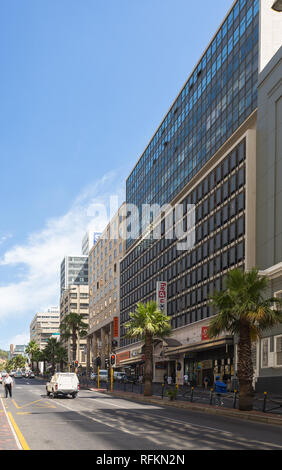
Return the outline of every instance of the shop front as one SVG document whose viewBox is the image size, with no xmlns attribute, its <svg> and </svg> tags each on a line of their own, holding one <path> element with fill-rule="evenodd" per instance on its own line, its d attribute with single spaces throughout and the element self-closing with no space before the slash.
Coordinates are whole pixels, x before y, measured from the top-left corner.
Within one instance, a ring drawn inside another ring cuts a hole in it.
<svg viewBox="0 0 282 470">
<path fill-rule="evenodd" d="M 183 358 L 183 364 L 184 366 L 183 375 L 188 377 L 188 381 L 194 386 L 203 387 L 206 380 L 208 381 L 208 387 L 212 386 L 217 375 L 226 382 L 234 376 L 234 352 L 233 337 L 227 337 L 215 340 L 206 341 L 186 347 L 179 348 L 165 352 L 168 357 L 173 359 L 170 363 L 170 371 L 175 373 L 175 362 L 174 357 L 177 352 L 178 357 Z"/>
</svg>

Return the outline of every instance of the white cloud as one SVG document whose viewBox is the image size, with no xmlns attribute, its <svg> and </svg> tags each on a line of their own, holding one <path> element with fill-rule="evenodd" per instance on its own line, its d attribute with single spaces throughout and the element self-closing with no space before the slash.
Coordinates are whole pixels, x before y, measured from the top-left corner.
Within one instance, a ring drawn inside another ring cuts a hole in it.
<svg viewBox="0 0 282 470">
<path fill-rule="evenodd" d="M 0 261 L 0 265 L 15 268 L 15 275 L 20 275 L 20 279 L 5 286 L 0 287 L 0 319 L 2 323 L 4 319 L 27 316 L 27 326 L 36 312 L 59 304 L 60 263 L 65 255 L 79 255 L 81 251 L 81 242 L 86 230 L 93 226 L 97 232 L 103 231 L 108 221 L 105 216 L 92 219 L 87 215 L 89 207 L 96 203 L 104 203 L 108 206 L 110 197 L 113 193 L 118 195 L 121 203 L 124 195 L 123 186 L 115 173 L 105 175 L 102 179 L 85 189 L 76 199 L 67 213 L 60 217 L 47 220 L 42 230 L 31 234 L 25 244 L 14 246 L 4 253 Z M 25 268 L 22 273 L 22 266 Z"/>
<path fill-rule="evenodd" d="M 7 351 L 11 348 L 10 347 L 11 344 L 16 345 L 21 345 L 28 344 L 29 340 L 29 332 L 24 332 L 19 334 L 18 334 L 6 339 L 7 340 L 1 340 L 0 343 L 0 349 L 2 349 Z"/>
</svg>

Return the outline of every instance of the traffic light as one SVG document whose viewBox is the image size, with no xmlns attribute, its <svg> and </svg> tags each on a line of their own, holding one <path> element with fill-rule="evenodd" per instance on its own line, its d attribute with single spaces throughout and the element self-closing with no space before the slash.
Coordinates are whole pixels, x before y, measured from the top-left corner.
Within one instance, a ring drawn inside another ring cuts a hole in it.
<svg viewBox="0 0 282 470">
<path fill-rule="evenodd" d="M 78 365 L 78 363 L 77 359 L 74 363 L 75 367 L 79 366 Z"/>
<path fill-rule="evenodd" d="M 97 367 L 101 367 L 101 359 L 99 355 L 96 359 L 96 365 Z"/>
<path fill-rule="evenodd" d="M 109 360 L 107 357 L 105 360 L 105 365 L 108 370 L 109 367 Z"/>
<path fill-rule="evenodd" d="M 110 358 L 111 360 L 111 365 L 115 365 L 116 359 L 116 355 L 112 353 Z"/>
</svg>

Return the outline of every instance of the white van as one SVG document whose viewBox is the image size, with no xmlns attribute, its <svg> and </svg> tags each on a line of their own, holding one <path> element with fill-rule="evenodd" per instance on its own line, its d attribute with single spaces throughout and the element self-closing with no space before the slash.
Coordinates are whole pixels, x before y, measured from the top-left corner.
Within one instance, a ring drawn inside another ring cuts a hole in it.
<svg viewBox="0 0 282 470">
<path fill-rule="evenodd" d="M 52 395 L 55 399 L 59 395 L 71 395 L 73 399 L 77 396 L 79 389 L 79 382 L 76 373 L 57 373 L 53 375 L 50 381 L 46 383 L 46 392 L 47 396 Z"/>
</svg>

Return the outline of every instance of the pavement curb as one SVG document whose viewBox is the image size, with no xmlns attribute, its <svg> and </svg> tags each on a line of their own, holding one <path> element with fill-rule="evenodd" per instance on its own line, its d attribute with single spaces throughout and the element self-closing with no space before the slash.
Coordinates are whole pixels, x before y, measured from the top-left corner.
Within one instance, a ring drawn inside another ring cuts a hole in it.
<svg viewBox="0 0 282 470">
<path fill-rule="evenodd" d="M 269 414 L 265 414 L 261 412 L 254 411 L 250 412 L 241 412 L 238 410 L 219 408 L 215 408 L 211 406 L 205 406 L 187 402 L 186 403 L 175 401 L 171 402 L 153 398 L 149 398 L 135 394 L 134 395 L 129 392 L 125 393 L 93 389 L 89 388 L 91 390 L 98 391 L 103 394 L 109 394 L 117 397 L 134 401 L 141 401 L 141 402 L 154 404 L 159 406 L 176 408 L 189 410 L 190 411 L 200 412 L 210 414 L 218 415 L 226 417 L 230 417 L 243 420 L 258 422 L 266 424 L 277 425 L 282 426 L 282 417 L 269 416 Z"/>
</svg>

